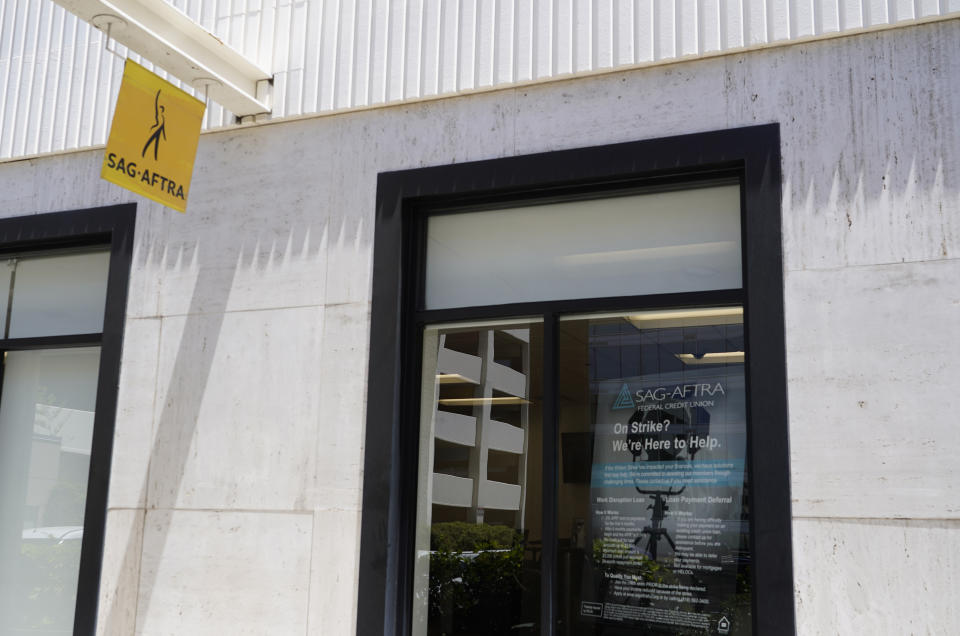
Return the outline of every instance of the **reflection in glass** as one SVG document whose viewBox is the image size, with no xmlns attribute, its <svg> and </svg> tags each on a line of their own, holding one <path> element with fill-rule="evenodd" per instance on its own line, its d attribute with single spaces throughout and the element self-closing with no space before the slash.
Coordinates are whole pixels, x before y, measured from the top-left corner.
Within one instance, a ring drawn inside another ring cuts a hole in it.
<svg viewBox="0 0 960 636">
<path fill-rule="evenodd" d="M 561 452 L 558 567 L 560 598 L 558 632 L 569 636 L 637 634 L 751 634 L 749 524 L 746 473 L 746 423 L 742 307 L 672 310 L 576 318 L 560 321 L 559 418 Z"/>
<path fill-rule="evenodd" d="M 10 316 L 9 338 L 90 333 L 101 332 L 105 307 L 109 251 L 102 250 L 93 252 L 72 253 L 47 256 L 29 256 L 16 259 L 13 282 L 13 291 Z M 4 289 L 0 295 L 9 293 Z"/>
<path fill-rule="evenodd" d="M 7 352 L 4 357 L 0 427 L 0 585 L 0 634 L 72 634 L 85 506 L 100 352 L 99 347 Z"/>
<path fill-rule="evenodd" d="M 541 375 L 542 325 L 512 322 L 425 329 L 420 440 L 413 632 L 416 636 L 514 634 L 518 636 L 539 633 L 539 560 L 541 549 Z"/>
<path fill-rule="evenodd" d="M 656 192 L 558 202 L 503 209 L 433 215 L 428 219 L 425 282 L 425 305 L 429 309 L 577 298 L 651 294 L 741 288 L 740 186 L 734 183 Z"/>
<path fill-rule="evenodd" d="M 11 276 L 15 267 L 16 259 L 11 258 L 0 260 L 0 336 L 6 333 L 6 325 L 8 309 L 10 282 Z"/>
</svg>

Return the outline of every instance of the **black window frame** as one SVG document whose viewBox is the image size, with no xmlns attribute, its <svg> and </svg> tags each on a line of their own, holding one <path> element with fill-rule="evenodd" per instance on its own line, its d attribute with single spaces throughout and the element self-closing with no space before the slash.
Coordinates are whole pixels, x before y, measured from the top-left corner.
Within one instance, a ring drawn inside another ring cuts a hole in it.
<svg viewBox="0 0 960 636">
<path fill-rule="evenodd" d="M 108 268 L 104 317 L 102 331 L 96 333 L 20 338 L 0 338 L 0 352 L 74 347 L 101 346 L 90 461 L 73 630 L 76 636 L 95 634 L 100 587 L 109 484 L 129 279 L 133 250 L 136 204 L 131 203 L 95 208 L 21 216 L 0 219 L 0 259 L 27 253 L 32 256 L 72 248 L 107 248 L 110 254 Z M 0 387 L 2 387 L 2 365 L 0 365 Z"/>
<path fill-rule="evenodd" d="M 544 316 L 544 477 L 541 635 L 555 634 L 556 599 L 555 550 L 557 469 L 556 415 L 548 387 L 556 385 L 556 325 L 559 314 L 743 303 L 747 351 L 748 469 L 750 475 L 753 618 L 753 634 L 795 634 L 791 532 L 790 487 L 781 233 L 781 179 L 779 123 L 385 173 L 378 175 L 373 275 L 357 621 L 357 635 L 409 635 L 411 628 L 413 555 L 417 489 L 417 458 L 422 330 L 428 323 L 524 316 Z M 676 187 L 716 178 L 740 181 L 743 288 L 705 292 L 516 303 L 492 306 L 426 310 L 423 303 L 426 218 L 432 214 L 520 205 L 526 202 L 598 197 L 639 188 Z"/>
</svg>

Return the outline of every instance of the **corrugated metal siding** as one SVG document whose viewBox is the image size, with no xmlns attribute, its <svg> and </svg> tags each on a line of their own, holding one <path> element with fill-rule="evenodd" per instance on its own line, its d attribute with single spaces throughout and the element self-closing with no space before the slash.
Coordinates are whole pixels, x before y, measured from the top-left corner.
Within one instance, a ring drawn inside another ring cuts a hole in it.
<svg viewBox="0 0 960 636">
<path fill-rule="evenodd" d="M 262 67 L 275 73 L 273 118 L 360 107 L 615 68 L 647 64 L 950 15 L 960 13 L 959 0 L 166 0 Z M 104 35 L 48 0 L 0 0 L 0 84 L 5 88 L 0 103 L 0 159 L 105 144 L 123 60 L 104 50 Z M 211 102 L 205 124 L 208 128 L 232 124 L 233 116 Z M 151 63 L 130 55 L 149 68 Z"/>
</svg>

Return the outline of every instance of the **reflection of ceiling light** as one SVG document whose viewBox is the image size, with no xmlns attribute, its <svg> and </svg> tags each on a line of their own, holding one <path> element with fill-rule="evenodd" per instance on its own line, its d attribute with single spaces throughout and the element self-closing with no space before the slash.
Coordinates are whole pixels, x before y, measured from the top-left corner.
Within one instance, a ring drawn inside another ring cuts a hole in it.
<svg viewBox="0 0 960 636">
<path fill-rule="evenodd" d="M 447 374 L 436 374 L 436 380 L 437 384 L 457 384 L 461 383 L 472 384 L 479 384 L 479 382 L 456 373 L 451 373 Z"/>
<path fill-rule="evenodd" d="M 640 329 L 675 327 L 732 324 L 740 324 L 743 320 L 743 307 L 720 307 L 718 308 L 662 310 L 644 312 L 630 315 L 626 317 L 633 325 Z"/>
<path fill-rule="evenodd" d="M 745 354 L 741 351 L 732 351 L 730 352 L 719 352 L 700 354 L 675 354 L 677 358 L 685 364 L 692 365 L 721 364 L 729 364 L 744 363 L 745 359 Z"/>
<path fill-rule="evenodd" d="M 519 397 L 492 397 L 488 398 L 446 398 L 438 400 L 438 404 L 446 406 L 469 406 L 487 404 L 496 405 L 513 405 L 530 404 L 530 401 Z"/>
<path fill-rule="evenodd" d="M 688 258 L 697 256 L 735 253 L 739 251 L 739 243 L 735 241 L 718 241 L 687 244 L 660 246 L 622 250 L 613 250 L 565 255 L 560 257 L 561 261 L 576 265 L 588 265 L 602 263 L 628 263 L 647 260 L 656 260 L 670 258 Z"/>
</svg>

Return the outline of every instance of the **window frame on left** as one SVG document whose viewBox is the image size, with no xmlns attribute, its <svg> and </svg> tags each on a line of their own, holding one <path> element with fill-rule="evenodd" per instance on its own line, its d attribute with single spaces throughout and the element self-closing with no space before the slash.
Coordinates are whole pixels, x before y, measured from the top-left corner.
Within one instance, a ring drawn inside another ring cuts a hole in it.
<svg viewBox="0 0 960 636">
<path fill-rule="evenodd" d="M 102 330 L 92 333 L 14 338 L 0 338 L 0 352 L 99 346 L 100 351 L 86 496 L 73 626 L 73 635 L 95 634 L 107 511 L 107 501 L 117 406 L 124 328 L 133 251 L 136 205 L 131 203 L 96 208 L 20 216 L 0 219 L 0 260 L 23 255 L 38 256 L 75 250 L 109 250 Z"/>
</svg>

